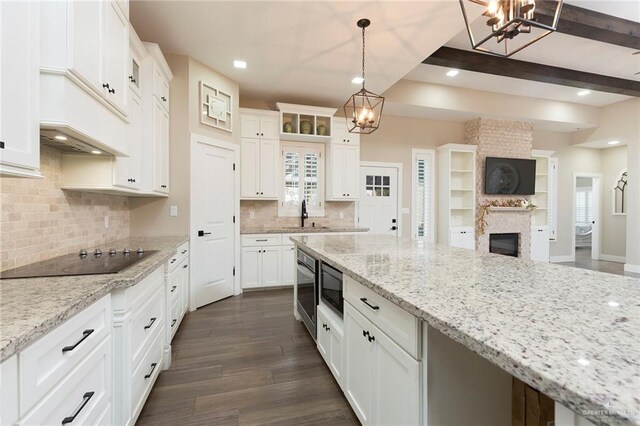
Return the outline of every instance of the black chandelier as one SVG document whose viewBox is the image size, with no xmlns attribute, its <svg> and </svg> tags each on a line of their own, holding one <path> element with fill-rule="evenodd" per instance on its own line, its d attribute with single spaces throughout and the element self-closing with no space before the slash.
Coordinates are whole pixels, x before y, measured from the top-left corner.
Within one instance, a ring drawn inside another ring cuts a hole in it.
<svg viewBox="0 0 640 426">
<path fill-rule="evenodd" d="M 541 39 L 556 30 L 562 6 L 564 0 L 538 0 L 538 5 L 535 0 L 459 0 L 469 37 L 473 49 L 497 56 L 508 57 Z M 483 15 L 487 19 L 482 22 L 470 22 L 465 3 L 471 3 L 479 5 L 485 8 Z M 481 34 L 477 42 L 474 33 Z M 537 13 L 537 9 L 543 10 L 545 13 Z M 488 35 L 486 30 L 487 26 L 489 28 Z"/>
<path fill-rule="evenodd" d="M 344 110 L 347 123 L 348 131 L 352 133 L 370 134 L 378 128 L 380 123 L 384 101 L 384 97 L 371 92 L 365 89 L 365 30 L 370 24 L 370 20 L 365 18 L 357 21 L 357 26 L 362 29 L 362 89 L 351 96 L 344 106 Z"/>
</svg>

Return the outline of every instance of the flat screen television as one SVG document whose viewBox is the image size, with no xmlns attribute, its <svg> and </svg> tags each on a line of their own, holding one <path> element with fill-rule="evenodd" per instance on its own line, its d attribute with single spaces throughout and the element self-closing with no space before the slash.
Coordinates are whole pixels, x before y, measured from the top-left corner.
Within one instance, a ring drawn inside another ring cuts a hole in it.
<svg viewBox="0 0 640 426">
<path fill-rule="evenodd" d="M 517 159 L 505 158 L 487 157 L 485 165 L 485 194 L 502 194 L 525 195 L 533 195 L 535 192 L 535 182 L 536 160 L 528 159 Z"/>
</svg>

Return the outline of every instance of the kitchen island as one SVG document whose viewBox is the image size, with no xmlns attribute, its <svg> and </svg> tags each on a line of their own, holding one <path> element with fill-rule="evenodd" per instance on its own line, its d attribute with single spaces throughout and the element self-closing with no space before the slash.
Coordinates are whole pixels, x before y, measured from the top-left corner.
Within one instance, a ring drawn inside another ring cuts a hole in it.
<svg viewBox="0 0 640 426">
<path fill-rule="evenodd" d="M 406 311 L 439 332 L 489 361 L 496 366 L 596 424 L 640 424 L 640 279 L 523 260 L 377 235 L 351 235 L 347 236 L 312 236 L 291 238 L 298 247 Z"/>
</svg>

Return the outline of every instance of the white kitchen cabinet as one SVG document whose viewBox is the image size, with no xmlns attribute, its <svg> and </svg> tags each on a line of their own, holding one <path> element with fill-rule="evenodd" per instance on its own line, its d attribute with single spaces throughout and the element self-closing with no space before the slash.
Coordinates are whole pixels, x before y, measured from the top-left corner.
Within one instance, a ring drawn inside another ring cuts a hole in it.
<svg viewBox="0 0 640 426">
<path fill-rule="evenodd" d="M 153 191 L 168 194 L 169 190 L 169 118 L 167 113 L 160 101 L 153 99 L 153 116 L 152 120 L 153 124 L 152 134 L 153 148 Z"/>
<path fill-rule="evenodd" d="M 161 68 L 158 64 L 154 64 L 153 71 L 153 95 L 158 101 L 164 110 L 169 111 L 169 84 L 167 79 L 164 75 Z"/>
<path fill-rule="evenodd" d="M 278 117 L 277 113 L 269 111 L 242 109 L 241 112 L 241 138 L 266 139 L 278 140 L 279 134 Z"/>
<path fill-rule="evenodd" d="M 41 16 L 40 25 L 41 35 L 40 74 L 41 96 L 40 123 L 42 129 L 55 131 L 68 138 L 66 143 L 73 144 L 75 139 L 112 155 L 127 155 L 128 93 L 127 88 L 129 60 L 129 24 L 118 3 L 113 0 L 83 2 L 69 1 L 40 2 Z"/>
<path fill-rule="evenodd" d="M 178 247 L 175 254 L 167 261 L 166 268 L 168 272 L 166 283 L 164 302 L 167 314 L 166 329 L 164 341 L 164 349 L 163 353 L 164 359 L 162 369 L 167 370 L 171 364 L 171 343 L 188 309 L 189 285 L 189 242 L 187 241 Z"/>
<path fill-rule="evenodd" d="M 241 199 L 277 199 L 278 195 L 280 170 L 279 172 L 279 163 L 278 114 L 272 111 L 241 109 L 241 157 L 240 161 L 241 181 Z"/>
<path fill-rule="evenodd" d="M 5 425 L 13 424 L 19 419 L 19 410 L 18 391 L 19 387 L 18 374 L 18 356 L 14 354 L 9 358 L 0 363 L 0 424 Z"/>
<path fill-rule="evenodd" d="M 360 147 L 356 144 L 332 143 L 329 152 L 327 164 L 327 200 L 345 200 L 350 201 L 358 199 L 359 191 Z"/>
<path fill-rule="evenodd" d="M 40 149 L 39 106 L 40 93 L 39 60 L 40 30 L 39 26 L 40 12 L 40 2 L 2 1 L 0 5 L 0 61 L 2 65 L 0 72 L 0 175 L 27 177 L 40 177 Z"/>
<path fill-rule="evenodd" d="M 343 361 L 343 349 L 342 345 L 344 334 L 342 324 L 342 319 L 339 319 L 325 304 L 319 303 L 317 313 L 317 345 L 318 349 L 341 388 L 343 387 L 342 383 Z"/>
<path fill-rule="evenodd" d="M 531 229 L 531 260 L 543 262 L 549 262 L 549 237 L 548 226 L 533 226 Z"/>
<path fill-rule="evenodd" d="M 449 246 L 454 247 L 462 248 L 471 250 L 475 250 L 475 233 L 472 227 L 457 227 L 451 229 L 450 232 Z"/>
<path fill-rule="evenodd" d="M 421 363 L 412 357 L 347 301 L 344 307 L 344 340 L 345 362 L 344 391 L 355 413 L 364 425 L 391 424 L 419 424 L 421 417 Z"/>
<path fill-rule="evenodd" d="M 149 393 L 162 368 L 163 358 L 163 349 L 166 338 L 166 299 L 165 266 L 159 266 L 139 283 L 131 287 L 114 289 L 111 294 L 113 311 L 114 360 L 113 365 L 118 374 L 114 376 L 114 396 L 113 400 L 114 410 L 113 424 L 134 424 Z"/>
<path fill-rule="evenodd" d="M 261 247 L 243 247 L 241 251 L 242 253 L 242 289 L 255 288 L 283 285 L 280 279 L 280 260 L 281 252 L 279 246 L 263 246 Z"/>
<path fill-rule="evenodd" d="M 295 281 L 296 269 L 296 254 L 294 245 L 288 245 L 287 242 L 283 241 L 284 244 L 281 248 L 281 285 L 293 285 Z"/>
<path fill-rule="evenodd" d="M 129 157 L 114 157 L 115 166 L 114 181 L 115 186 L 137 190 L 141 188 L 143 184 L 142 179 L 142 150 L 143 120 L 142 101 L 133 88 L 129 87 L 127 90 L 129 94 L 129 118 L 130 120 L 128 132 L 129 150 Z"/>
</svg>

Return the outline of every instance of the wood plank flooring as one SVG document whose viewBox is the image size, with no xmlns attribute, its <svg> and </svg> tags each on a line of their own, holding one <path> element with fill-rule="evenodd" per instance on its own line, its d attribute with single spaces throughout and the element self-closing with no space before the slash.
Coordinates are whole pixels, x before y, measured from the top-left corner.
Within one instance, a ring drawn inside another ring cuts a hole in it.
<svg viewBox="0 0 640 426">
<path fill-rule="evenodd" d="M 358 425 L 358 421 L 304 326 L 293 318 L 293 289 L 247 292 L 247 293 L 212 304 L 186 315 L 173 341 L 173 356 L 171 368 L 161 373 L 138 419 L 137 425 L 260 425 L 264 424 L 295 425 L 307 424 Z"/>
</svg>

